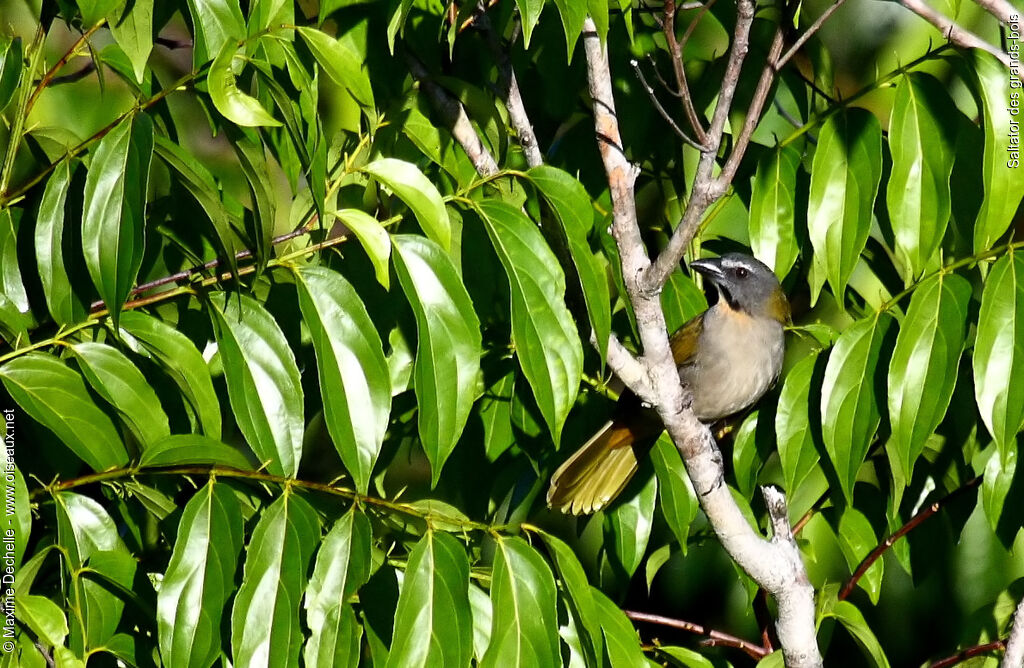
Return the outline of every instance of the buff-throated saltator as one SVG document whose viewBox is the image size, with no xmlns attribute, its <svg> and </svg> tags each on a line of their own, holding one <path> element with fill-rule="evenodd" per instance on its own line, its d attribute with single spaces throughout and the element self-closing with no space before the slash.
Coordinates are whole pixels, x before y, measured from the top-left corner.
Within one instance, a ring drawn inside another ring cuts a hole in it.
<svg viewBox="0 0 1024 668">
<path fill-rule="evenodd" d="M 789 304 L 774 273 L 763 263 L 747 254 L 730 253 L 717 258 L 692 261 L 690 267 L 704 276 L 711 306 L 704 312 L 687 322 L 671 336 L 670 345 L 681 379 L 693 393 L 692 408 L 697 418 L 708 424 L 746 409 L 759 400 L 778 378 L 784 357 L 784 327 L 790 319 Z M 602 509 L 620 493 L 637 470 L 639 457 L 643 455 L 663 428 L 660 420 L 653 410 L 644 407 L 636 396 L 627 390 L 619 397 L 613 418 L 554 472 L 547 495 L 548 505 L 570 514 L 586 514 Z"/>
</svg>

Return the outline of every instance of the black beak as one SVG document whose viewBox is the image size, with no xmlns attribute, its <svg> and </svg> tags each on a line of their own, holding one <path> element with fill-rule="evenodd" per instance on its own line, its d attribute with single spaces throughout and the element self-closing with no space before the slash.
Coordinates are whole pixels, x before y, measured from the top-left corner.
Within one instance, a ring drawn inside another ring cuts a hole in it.
<svg viewBox="0 0 1024 668">
<path fill-rule="evenodd" d="M 712 282 L 717 285 L 724 276 L 719 259 L 699 259 L 690 262 L 689 267 L 704 276 Z"/>
</svg>

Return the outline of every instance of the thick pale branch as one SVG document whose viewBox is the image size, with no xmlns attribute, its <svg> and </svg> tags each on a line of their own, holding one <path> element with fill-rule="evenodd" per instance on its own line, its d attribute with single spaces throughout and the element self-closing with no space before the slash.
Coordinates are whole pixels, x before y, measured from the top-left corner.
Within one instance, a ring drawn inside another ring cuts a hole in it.
<svg viewBox="0 0 1024 668">
<path fill-rule="evenodd" d="M 977 48 L 989 52 L 1001 61 L 1005 66 L 1010 67 L 1011 63 L 1008 55 L 971 32 L 959 26 L 953 21 L 933 8 L 922 0 L 899 0 L 900 4 L 930 23 L 940 31 L 952 43 L 962 48 Z"/>
<path fill-rule="evenodd" d="M 780 612 L 776 627 L 788 667 L 818 667 L 823 664 L 815 639 L 813 591 L 787 525 L 783 535 L 767 541 L 747 521 L 725 483 L 723 458 L 711 433 L 693 414 L 690 395 L 681 385 L 670 347 L 658 291 L 645 289 L 642 276 L 651 267 L 637 222 L 633 189 L 636 172 L 622 150 L 607 58 L 592 22 L 588 19 L 583 31 L 596 132 L 613 202 L 612 232 L 618 246 L 626 290 L 634 310 L 651 388 L 656 398 L 654 405 L 681 454 L 703 509 L 726 551 L 751 577 L 775 597 Z M 713 117 L 709 141 L 716 143 L 713 152 L 701 156 L 713 163 L 746 49 L 753 12 L 752 0 L 739 0 L 737 31 L 720 100 Z M 780 493 L 767 493 L 776 503 L 775 511 L 785 515 L 785 504 Z M 710 184 L 711 164 L 706 165 L 705 187 Z"/>
<path fill-rule="evenodd" d="M 1012 6 L 1007 0 L 975 0 L 976 3 L 998 19 L 1002 23 L 1008 25 L 1019 19 L 1021 15 L 1021 11 Z"/>
<path fill-rule="evenodd" d="M 1024 668 L 1024 599 L 1022 599 L 1017 606 L 1010 633 L 1006 641 L 1005 653 L 1000 668 Z"/>
<path fill-rule="evenodd" d="M 498 63 L 500 93 L 508 110 L 511 123 L 516 132 L 527 162 L 530 167 L 543 165 L 543 157 L 532 125 L 525 109 L 517 79 L 506 51 L 502 48 L 497 35 L 493 29 L 487 16 L 481 16 L 477 23 L 486 34 L 493 53 Z"/>
</svg>

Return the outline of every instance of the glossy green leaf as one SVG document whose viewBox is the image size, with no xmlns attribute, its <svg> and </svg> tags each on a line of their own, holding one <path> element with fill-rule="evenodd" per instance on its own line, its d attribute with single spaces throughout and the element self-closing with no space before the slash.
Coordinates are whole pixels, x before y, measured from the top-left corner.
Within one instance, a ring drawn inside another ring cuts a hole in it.
<svg viewBox="0 0 1024 668">
<path fill-rule="evenodd" d="M 296 272 L 299 303 L 304 321 L 309 330 L 316 355 L 325 420 L 335 446 L 360 492 L 367 493 L 371 474 L 387 429 L 391 403 L 390 378 L 381 342 L 361 300 L 353 287 L 338 273 L 322 267 L 307 267 Z"/>
<path fill-rule="evenodd" d="M 153 26 L 154 0 L 122 0 L 120 8 L 108 18 L 108 24 L 115 40 L 130 60 L 136 81 L 141 84 L 145 79 L 146 67 L 153 45 Z"/>
<path fill-rule="evenodd" d="M 452 239 L 451 224 L 442 198 L 437 189 L 413 163 L 393 158 L 380 158 L 364 166 L 363 170 L 389 189 L 411 209 L 427 237 L 439 245 L 447 252 L 451 249 Z"/>
<path fill-rule="evenodd" d="M 1007 70 L 993 55 L 974 48 L 969 56 L 976 79 L 974 83 L 983 121 L 984 141 L 982 176 L 984 195 L 974 226 L 974 248 L 976 252 L 987 251 L 1002 236 L 1010 225 L 1024 193 L 1024 171 L 1020 167 L 1020 148 L 1019 111 L 1022 99 L 1020 89 L 1008 85 Z"/>
<path fill-rule="evenodd" d="M 154 139 L 152 122 L 146 114 L 140 112 L 120 123 L 102 138 L 94 151 L 85 182 L 84 209 L 82 225 L 82 242 L 86 265 L 93 282 L 116 322 L 122 306 L 136 280 L 142 261 L 145 245 L 145 206 Z"/>
<path fill-rule="evenodd" d="M 856 641 L 877 668 L 889 668 L 889 663 L 883 650 L 876 637 L 868 625 L 861 612 L 850 601 L 838 601 L 829 615 L 839 620 Z"/>
<path fill-rule="evenodd" d="M 138 311 L 123 313 L 120 322 L 121 336 L 128 335 L 138 341 L 151 354 L 179 388 L 196 416 L 204 434 L 214 439 L 219 439 L 221 435 L 221 416 L 219 402 L 213 386 L 209 369 L 202 355 L 191 340 L 177 329 L 158 319 Z"/>
<path fill-rule="evenodd" d="M 394 44 L 396 36 L 400 34 L 404 34 L 404 30 L 408 15 L 414 0 L 400 0 L 394 7 L 393 12 L 388 24 L 387 31 L 388 46 L 390 54 L 394 54 Z"/>
<path fill-rule="evenodd" d="M 889 125 L 889 145 L 892 152 L 892 171 L 887 188 L 886 200 L 895 240 L 895 251 L 901 262 L 910 269 L 909 276 L 918 277 L 932 261 L 945 233 L 951 210 L 951 201 L 949 181 L 953 165 L 954 147 L 940 120 L 940 115 L 947 109 L 953 108 L 954 103 L 937 79 L 927 74 L 915 73 L 903 77 L 897 87 Z"/>
<path fill-rule="evenodd" d="M 358 209 L 344 209 L 333 213 L 337 218 L 356 236 L 374 267 L 377 280 L 385 289 L 390 289 L 389 262 L 391 246 L 390 239 L 386 231 L 377 219 Z"/>
<path fill-rule="evenodd" d="M 224 45 L 230 42 L 236 43 L 246 37 L 246 26 L 238 3 L 230 0 L 187 0 L 192 19 L 192 25 L 195 26 L 193 56 L 193 66 L 197 69 L 219 53 Z"/>
<path fill-rule="evenodd" d="M 413 549 L 410 555 L 395 617 L 394 637 L 387 666 L 393 668 L 447 666 L 468 666 L 473 650 L 473 624 L 468 595 L 469 575 L 469 562 L 463 545 L 449 534 L 428 531 Z"/>
<path fill-rule="evenodd" d="M 14 507 L 13 518 L 9 518 L 9 527 L 15 532 L 13 546 L 13 565 L 20 568 L 32 530 L 32 518 L 30 498 L 24 476 L 18 466 L 13 464 L 13 493 Z M 11 473 L 11 461 L 5 464 L 5 481 L 10 486 L 10 480 L 7 476 Z M 4 414 L 5 428 L 5 438 L 6 436 L 6 427 L 11 425 L 6 421 L 14 416 L 9 412 Z"/>
<path fill-rule="evenodd" d="M 796 175 L 801 156 L 792 144 L 766 153 L 758 162 L 752 188 L 748 228 L 751 248 L 755 256 L 765 262 L 781 279 L 787 275 L 799 255 L 795 226 Z"/>
<path fill-rule="evenodd" d="M 103 644 L 114 634 L 124 609 L 124 600 L 95 579 L 82 577 L 78 572 L 86 565 L 109 581 L 124 588 L 130 588 L 137 564 L 120 538 L 114 521 L 100 504 L 90 498 L 68 492 L 62 492 L 54 496 L 57 522 L 57 538 L 66 556 L 66 567 L 70 582 L 70 596 L 80 613 L 73 617 L 69 645 L 76 653 L 81 653 L 85 646 L 95 647 Z"/>
<path fill-rule="evenodd" d="M 10 38 L 5 36 L 0 39 L 0 113 L 4 110 L 13 98 L 20 80 L 23 62 L 23 49 L 21 37 Z"/>
<path fill-rule="evenodd" d="M 353 636 L 362 632 L 356 622 L 348 602 L 351 595 L 369 579 L 371 568 L 371 547 L 372 531 L 368 518 L 354 507 L 336 522 L 322 542 L 317 554 L 314 570 L 305 594 L 306 625 L 311 632 L 304 648 L 305 666 L 326 668 L 333 666 L 353 665 L 353 661 L 359 654 L 352 652 Z"/>
<path fill-rule="evenodd" d="M 300 646 L 304 638 L 299 618 L 300 601 L 307 582 L 308 567 L 315 547 L 320 538 L 320 528 L 316 513 L 306 500 L 287 490 L 282 496 L 264 511 L 254 530 L 247 549 L 243 579 L 233 605 L 231 619 L 231 644 L 233 666 L 246 668 L 288 666 L 298 665 Z"/>
<path fill-rule="evenodd" d="M 25 624 L 47 646 L 62 646 L 69 631 L 68 623 L 63 610 L 55 603 L 46 597 L 27 594 L 19 594 L 14 598 L 15 608 L 15 618 Z"/>
<path fill-rule="evenodd" d="M 473 618 L 473 637 L 474 657 L 478 662 L 483 656 L 490 642 L 490 631 L 493 623 L 491 602 L 487 593 L 471 581 L 469 587 L 469 597 Z"/>
<path fill-rule="evenodd" d="M 587 191 L 579 181 L 560 169 L 544 165 L 530 169 L 528 173 L 530 180 L 535 184 L 560 220 L 579 280 L 599 352 L 603 361 L 611 328 L 610 295 L 606 273 L 593 254 L 587 241 L 587 236 L 592 226 L 593 208 Z M 567 2 L 575 7 L 580 5 L 575 2 Z"/>
<path fill-rule="evenodd" d="M 763 461 L 757 449 L 756 434 L 759 412 L 755 410 L 748 415 L 743 421 L 736 432 L 733 441 L 732 456 L 734 473 L 738 490 L 745 498 L 751 499 Z"/>
<path fill-rule="evenodd" d="M 515 371 L 511 367 L 498 380 L 486 389 L 479 403 L 479 411 L 484 430 L 484 450 L 489 460 L 494 461 L 504 452 L 515 443 L 515 436 L 512 429 L 511 414 L 515 380 Z"/>
<path fill-rule="evenodd" d="M 65 204 L 72 172 L 69 161 L 63 161 L 57 164 L 46 185 L 40 204 L 35 230 L 35 254 L 41 283 L 49 312 L 57 324 L 64 325 L 78 321 L 84 314 L 84 309 L 74 296 L 63 255 L 63 238 L 65 218 Z"/>
<path fill-rule="evenodd" d="M 245 132 L 228 128 L 227 132 L 247 183 L 253 202 L 252 210 L 254 219 L 251 233 L 258 267 L 261 272 L 270 258 L 277 221 L 277 200 L 274 191 L 264 145 L 255 131 Z"/>
<path fill-rule="evenodd" d="M 221 628 L 226 604 L 235 590 L 235 575 L 243 545 L 243 520 L 239 504 L 232 489 L 211 479 L 185 506 L 179 524 L 173 551 L 157 596 L 157 621 L 160 652 L 164 665 L 171 667 L 206 668 L 212 665 L 221 652 Z"/>
<path fill-rule="evenodd" d="M 612 667 L 629 666 L 634 667 L 647 665 L 636 629 L 620 608 L 596 587 L 592 587 L 593 596 L 604 633 L 606 651 Z"/>
<path fill-rule="evenodd" d="M 565 592 L 564 600 L 575 621 L 577 634 L 580 638 L 580 644 L 587 665 L 599 665 L 603 652 L 602 620 L 585 572 L 578 558 L 568 545 L 556 537 L 546 533 L 540 534 L 552 555 L 558 577 Z"/>
<path fill-rule="evenodd" d="M 74 343 L 71 348 L 78 360 L 82 374 L 97 393 L 115 408 L 131 432 L 144 448 L 170 434 L 168 419 L 155 392 L 143 375 L 130 359 L 118 350 L 106 344 L 94 342 Z"/>
<path fill-rule="evenodd" d="M 0 292 L 0 336 L 14 348 L 21 348 L 29 342 L 28 328 L 29 320 L 6 295 Z"/>
<path fill-rule="evenodd" d="M 491 585 L 491 598 L 493 609 L 493 623 L 491 631 L 491 642 L 480 664 L 482 668 L 528 668 L 560 665 L 555 583 L 550 568 L 540 555 L 520 537 L 510 537 L 497 540 Z"/>
<path fill-rule="evenodd" d="M 565 279 L 556 259 L 537 227 L 519 209 L 498 200 L 488 200 L 478 205 L 496 253 L 505 269 L 511 287 L 512 319 L 512 338 L 521 367 L 532 388 L 538 406 L 557 445 L 560 441 L 561 432 L 578 392 L 583 360 L 582 346 L 572 317 L 564 303 Z"/>
<path fill-rule="evenodd" d="M 796 490 L 818 463 L 820 456 L 815 444 L 810 419 L 810 413 L 812 405 L 811 388 L 813 374 L 818 357 L 815 353 L 802 359 L 787 373 L 779 399 L 776 414 L 775 426 L 779 455 L 785 482 L 785 489 L 791 493 Z"/>
<path fill-rule="evenodd" d="M 861 511 L 852 507 L 846 507 L 840 519 L 838 533 L 839 545 L 851 573 L 855 571 L 863 560 L 879 543 L 871 523 Z M 884 570 L 884 563 L 882 559 L 877 559 L 858 581 L 858 585 L 867 592 L 872 603 L 877 604 L 881 589 Z"/>
<path fill-rule="evenodd" d="M 939 274 L 919 285 L 913 294 L 906 317 L 901 326 L 889 367 L 888 382 L 888 405 L 893 438 L 891 442 L 898 450 L 907 480 L 911 477 L 914 463 L 923 451 L 926 441 L 939 425 L 948 408 L 957 377 L 958 363 L 963 346 L 971 287 L 967 280 L 955 274 Z"/>
<path fill-rule="evenodd" d="M 665 646 L 661 646 L 657 648 L 658 653 L 662 653 L 671 657 L 687 668 L 714 668 L 714 664 L 702 655 L 695 651 L 683 647 Z M 778 668 L 782 668 L 781 661 Z M 759 662 L 758 667 L 762 666 Z"/>
<path fill-rule="evenodd" d="M 881 131 L 878 121 L 872 113 L 858 108 L 851 108 L 830 117 L 822 127 L 812 163 L 808 215 L 808 229 L 816 266 L 827 278 L 836 297 L 842 301 L 846 286 L 866 242 L 871 222 L 873 205 L 881 175 Z"/>
<path fill-rule="evenodd" d="M 673 332 L 694 317 L 707 309 L 707 302 L 704 294 L 701 289 L 697 287 L 693 280 L 680 271 L 674 271 L 670 276 L 662 291 L 661 298 L 662 309 L 665 315 L 668 331 Z"/>
<path fill-rule="evenodd" d="M 1024 375 L 1024 253 L 1011 251 L 997 261 L 992 267 L 985 282 L 978 319 L 978 327 L 973 356 L 975 395 L 980 413 L 989 432 L 1004 455 L 1015 447 L 1015 438 L 1024 423 L 1024 388 L 1019 381 Z"/>
<path fill-rule="evenodd" d="M 416 317 L 418 338 L 414 372 L 414 386 L 419 408 L 418 427 L 420 438 L 432 469 L 432 484 L 436 484 L 443 465 L 461 434 L 476 396 L 481 352 L 480 324 L 468 294 L 450 258 L 436 243 L 416 235 L 397 235 L 393 237 L 395 271 Z"/>
<path fill-rule="evenodd" d="M 606 538 L 605 542 L 630 578 L 642 562 L 645 555 L 651 531 L 658 485 L 657 476 L 650 476 L 640 489 L 629 498 L 619 500 L 606 513 Z"/>
<path fill-rule="evenodd" d="M 677 539 L 684 554 L 687 550 L 690 527 L 697 515 L 699 506 L 696 495 L 684 466 L 680 453 L 668 435 L 663 433 L 653 447 L 651 453 L 651 458 L 658 482 L 659 506 L 670 528 Z"/>
<path fill-rule="evenodd" d="M 532 32 L 538 21 L 541 13 L 545 4 L 544 0 L 515 0 L 519 11 L 524 41 L 524 48 L 529 48 Z"/>
<path fill-rule="evenodd" d="M 302 450 L 304 423 L 302 386 L 294 355 L 274 318 L 256 301 L 245 295 L 218 293 L 210 297 L 209 308 L 223 365 L 230 403 L 240 430 L 258 458 L 273 474 L 291 477 L 296 475 Z"/>
<path fill-rule="evenodd" d="M 81 376 L 51 354 L 32 352 L 9 361 L 0 370 L 0 378 L 11 397 L 28 415 L 54 433 L 79 458 L 97 472 L 126 464 L 129 456 L 113 422 L 93 401 Z"/>
<path fill-rule="evenodd" d="M 576 43 L 583 28 L 584 21 L 587 14 L 587 7 L 585 3 L 577 0 L 555 0 L 562 22 L 566 38 L 567 46 L 568 60 L 571 61 L 572 56 Z"/>
<path fill-rule="evenodd" d="M 996 452 L 991 455 L 986 464 L 983 476 L 981 493 L 982 507 L 993 531 L 997 531 L 999 523 L 1003 513 L 1006 500 L 1015 477 L 1018 456 L 1015 448 L 1003 454 Z"/>
<path fill-rule="evenodd" d="M 245 456 L 235 447 L 223 443 L 208 436 L 197 434 L 178 434 L 169 436 L 150 445 L 142 454 L 138 465 L 143 468 L 152 467 L 190 465 L 204 465 L 223 466 L 247 471 L 253 467 Z"/>
<path fill-rule="evenodd" d="M 365 68 L 365 58 L 345 39 L 336 39 L 314 28 L 300 27 L 298 31 L 321 68 L 335 83 L 347 89 L 358 102 L 366 107 L 374 107 L 374 98 L 369 76 Z"/>
<path fill-rule="evenodd" d="M 877 315 L 858 321 L 846 329 L 839 338 L 828 360 L 821 392 L 821 404 L 822 428 L 824 444 L 841 484 L 843 493 L 848 503 L 852 501 L 854 484 L 861 465 L 864 461 L 880 419 L 879 399 L 875 391 L 875 381 L 882 341 L 892 321 L 888 315 Z"/>
<path fill-rule="evenodd" d="M 244 127 L 273 127 L 282 126 L 281 122 L 275 119 L 260 103 L 257 99 L 243 92 L 238 86 L 236 76 L 245 60 L 238 52 L 238 44 L 233 41 L 226 41 L 219 51 L 210 68 L 207 78 L 208 89 L 214 106 L 227 120 Z M 235 65 L 236 56 L 240 65 Z"/>
<path fill-rule="evenodd" d="M 24 209 L 0 208 L 0 293 L 12 302 L 20 314 L 28 314 L 30 306 L 20 266 L 18 250 L 18 233 Z"/>
</svg>

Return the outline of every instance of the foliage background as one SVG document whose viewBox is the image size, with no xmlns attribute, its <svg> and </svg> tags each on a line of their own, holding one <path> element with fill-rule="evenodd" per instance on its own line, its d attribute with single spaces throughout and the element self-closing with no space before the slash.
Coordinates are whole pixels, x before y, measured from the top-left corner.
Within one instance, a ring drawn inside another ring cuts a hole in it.
<svg viewBox="0 0 1024 668">
<path fill-rule="evenodd" d="M 611 410 L 601 356 L 580 342 L 608 325 L 629 343 L 630 315 L 618 292 L 607 186 L 592 128 L 577 13 L 566 3 L 501 2 L 486 11 L 492 29 L 460 31 L 440 3 L 225 3 L 6 3 L 0 87 L 5 155 L 0 184 L 0 313 L 4 407 L 16 407 L 18 486 L 18 639 L 5 665 L 111 665 L 209 665 L 223 655 L 238 665 L 260 664 L 259 640 L 271 639 L 266 665 L 368 663 L 507 663 L 518 648 L 539 652 L 527 666 L 571 658 L 634 665 L 642 656 L 676 665 L 750 665 L 741 651 L 699 646 L 701 636 L 641 624 L 638 639 L 621 609 L 658 613 L 755 640 L 766 620 L 755 586 L 729 562 L 698 512 L 678 457 L 665 441 L 614 510 L 585 521 L 561 517 L 541 507 L 549 473 Z M 932 501 L 958 495 L 872 567 L 850 599 L 860 613 L 825 615 L 819 637 L 830 666 L 882 663 L 916 665 L 1001 636 L 1020 593 L 1020 484 L 1014 459 L 1024 404 L 1011 383 L 1024 363 L 1024 257 L 1007 245 L 1024 184 L 1019 171 L 999 169 L 1009 74 L 992 59 L 943 47 L 939 34 L 894 4 L 850 0 L 785 69 L 729 194 L 711 209 L 690 255 L 751 247 L 782 276 L 797 310 L 784 378 L 759 410 L 723 438 L 731 486 L 761 520 L 756 484 L 774 482 L 788 489 L 793 521 L 814 510 L 799 539 L 824 612 L 867 551 Z M 655 7 L 588 4 L 607 34 L 625 151 L 641 168 L 637 202 L 650 248 L 661 247 L 681 213 L 697 156 L 663 121 L 629 64 L 636 57 L 648 77 L 671 70 Z M 683 52 L 700 112 L 713 105 L 735 15 L 723 2 L 701 18 Z M 411 72 L 418 68 L 463 105 L 502 172 L 482 180 Z M 508 56 L 551 171 L 529 172 L 496 87 Z M 738 128 L 780 11 L 762 6 L 731 126 Z M 662 297 L 671 328 L 705 307 L 699 288 L 677 271 Z M 945 8 L 994 44 L 1002 40 L 996 24 L 972 3 Z M 914 204 L 912 177 L 900 170 L 916 156 L 935 180 Z M 844 256 L 819 244 L 828 229 L 845 229 Z M 805 28 L 824 6 L 789 3 Z M 907 378 L 889 371 L 900 359 L 933 375 Z M 837 185 L 848 172 L 860 190 L 845 201 Z M 189 275 L 135 293 L 129 288 L 178 273 Z M 537 600 L 508 604 L 508 597 L 529 590 Z M 118 317 L 91 304 L 127 304 Z M 700 9 L 679 12 L 680 34 Z M 567 359 L 561 378 L 549 359 Z"/>
</svg>

